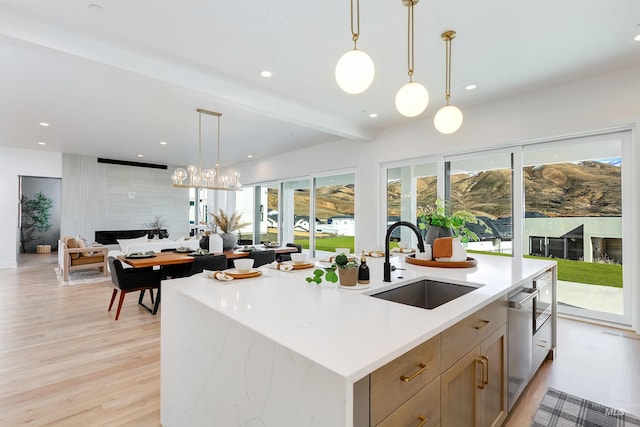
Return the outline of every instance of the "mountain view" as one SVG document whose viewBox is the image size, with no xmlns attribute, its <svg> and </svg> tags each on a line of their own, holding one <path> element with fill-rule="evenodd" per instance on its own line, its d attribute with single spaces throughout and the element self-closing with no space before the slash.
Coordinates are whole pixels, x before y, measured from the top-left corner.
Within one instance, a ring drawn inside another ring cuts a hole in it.
<svg viewBox="0 0 640 427">
<path fill-rule="evenodd" d="M 563 163 L 525 167 L 523 171 L 525 186 L 525 212 L 538 216 L 559 217 L 603 216 L 610 217 L 621 216 L 621 167 L 612 164 L 592 161 L 577 163 Z M 451 199 L 454 209 L 466 209 L 479 216 L 498 218 L 511 216 L 511 189 L 510 170 L 493 170 L 472 174 L 457 174 L 451 176 L 452 184 Z M 417 206 L 432 205 L 436 198 L 436 177 L 425 177 L 417 180 Z M 389 215 L 400 215 L 400 181 L 389 182 Z"/>
</svg>

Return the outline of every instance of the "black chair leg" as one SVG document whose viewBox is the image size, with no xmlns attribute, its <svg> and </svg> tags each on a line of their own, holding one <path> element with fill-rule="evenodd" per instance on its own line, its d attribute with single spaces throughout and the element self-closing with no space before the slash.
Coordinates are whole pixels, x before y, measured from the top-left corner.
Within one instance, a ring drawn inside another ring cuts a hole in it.
<svg viewBox="0 0 640 427">
<path fill-rule="evenodd" d="M 161 286 L 157 288 L 157 293 L 155 302 L 154 307 L 152 313 L 154 316 L 157 312 L 159 307 L 161 296 Z"/>
</svg>

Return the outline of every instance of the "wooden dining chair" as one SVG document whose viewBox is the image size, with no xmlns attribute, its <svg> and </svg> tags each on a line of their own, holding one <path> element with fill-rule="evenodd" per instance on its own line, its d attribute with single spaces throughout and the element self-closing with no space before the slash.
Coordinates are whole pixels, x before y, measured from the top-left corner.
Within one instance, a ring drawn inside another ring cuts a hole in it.
<svg viewBox="0 0 640 427">
<path fill-rule="evenodd" d="M 115 320 L 119 320 L 119 316 L 124 300 L 126 294 L 132 292 L 139 292 L 138 304 L 142 306 L 152 314 L 156 314 L 160 300 L 160 296 L 159 291 L 154 301 L 153 289 L 159 290 L 161 282 L 160 270 L 154 270 L 153 267 L 143 268 L 130 268 L 124 269 L 121 261 L 113 257 L 109 257 L 108 261 L 110 268 L 112 280 L 114 287 L 108 310 L 110 312 L 118 292 L 121 291 L 116 313 Z M 143 302 L 144 294 L 146 290 L 150 291 L 153 308 L 146 306 Z"/>
</svg>

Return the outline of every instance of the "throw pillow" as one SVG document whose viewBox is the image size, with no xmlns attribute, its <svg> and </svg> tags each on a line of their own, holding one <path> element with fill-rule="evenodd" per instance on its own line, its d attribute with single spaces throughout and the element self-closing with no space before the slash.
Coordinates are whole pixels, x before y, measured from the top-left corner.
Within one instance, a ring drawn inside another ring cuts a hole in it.
<svg viewBox="0 0 640 427">
<path fill-rule="evenodd" d="M 71 237 L 67 237 L 65 240 L 65 244 L 69 249 L 73 249 L 78 247 L 77 243 L 75 238 Z M 78 253 L 71 253 L 70 256 L 71 259 L 75 259 L 79 258 L 80 254 Z"/>
<path fill-rule="evenodd" d="M 78 248 L 86 248 L 87 246 L 85 242 L 82 238 L 76 238 L 76 243 Z M 78 255 L 83 256 L 93 256 L 94 253 L 92 252 L 82 252 Z"/>
<path fill-rule="evenodd" d="M 117 239 L 117 241 L 120 246 L 121 251 L 125 253 L 127 253 L 127 247 L 132 244 L 148 243 L 147 242 L 148 240 L 146 235 L 145 235 L 138 238 L 130 239 Z"/>
</svg>

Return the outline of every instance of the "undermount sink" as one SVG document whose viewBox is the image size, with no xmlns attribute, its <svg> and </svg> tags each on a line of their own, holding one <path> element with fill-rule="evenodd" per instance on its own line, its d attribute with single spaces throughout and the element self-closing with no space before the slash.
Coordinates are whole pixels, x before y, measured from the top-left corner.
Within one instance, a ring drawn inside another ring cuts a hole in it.
<svg viewBox="0 0 640 427">
<path fill-rule="evenodd" d="M 476 289 L 475 287 L 455 284 L 423 279 L 400 287 L 370 295 L 370 296 L 398 303 L 426 309 L 433 309 L 453 300 Z"/>
</svg>

